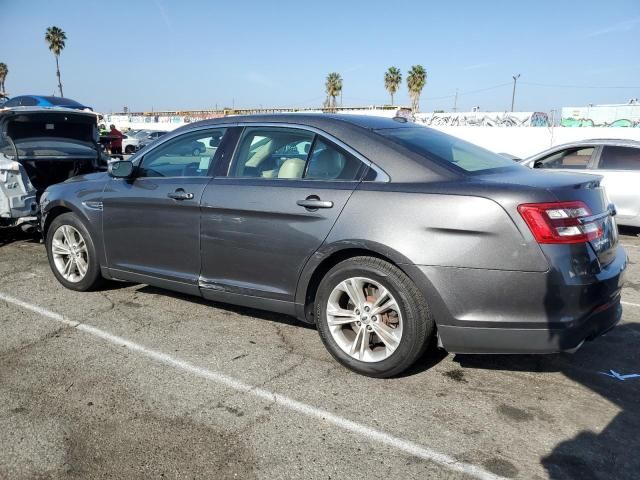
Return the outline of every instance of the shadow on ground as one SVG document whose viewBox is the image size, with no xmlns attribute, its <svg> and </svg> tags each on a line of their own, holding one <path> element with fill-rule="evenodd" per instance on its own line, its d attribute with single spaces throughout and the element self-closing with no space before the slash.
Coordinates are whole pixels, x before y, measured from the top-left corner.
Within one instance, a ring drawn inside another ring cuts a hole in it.
<svg viewBox="0 0 640 480">
<path fill-rule="evenodd" d="M 597 432 L 585 430 L 574 437 L 560 443 L 542 459 L 541 463 L 553 480 L 578 479 L 584 480 L 599 479 L 640 479 L 640 473 L 640 378 L 630 378 L 623 381 L 604 374 L 612 370 L 621 374 L 640 373 L 640 324 L 623 324 L 606 335 L 586 344 L 575 354 L 541 355 L 503 355 L 499 356 L 457 355 L 453 359 L 463 367 L 493 370 L 539 372 L 560 372 L 572 380 L 590 389 L 617 406 L 621 410 L 603 431 Z M 567 401 L 571 403 L 570 390 L 567 390 Z"/>
</svg>

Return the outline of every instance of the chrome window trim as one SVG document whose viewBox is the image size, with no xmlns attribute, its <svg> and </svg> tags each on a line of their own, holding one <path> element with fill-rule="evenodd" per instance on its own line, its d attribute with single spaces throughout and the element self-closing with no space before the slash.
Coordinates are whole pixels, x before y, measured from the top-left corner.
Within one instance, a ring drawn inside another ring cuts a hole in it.
<svg viewBox="0 0 640 480">
<path fill-rule="evenodd" d="M 390 178 L 382 169 L 356 150 L 327 132 L 316 127 L 288 122 L 237 122 L 235 126 L 246 128 L 247 127 L 256 127 L 293 128 L 308 131 L 321 136 L 336 144 L 370 168 L 377 172 L 376 180 L 368 181 L 366 183 L 379 182 L 389 182 Z M 338 180 L 306 179 L 302 178 L 300 179 L 288 179 L 308 182 L 312 181 L 329 182 L 358 182 L 363 180 Z M 235 150 L 232 159 L 227 170 L 227 178 L 243 179 L 243 177 L 230 177 L 231 166 L 235 160 Z M 266 178 L 263 180 L 278 180 Z M 255 177 L 249 178 L 255 180 Z"/>
</svg>

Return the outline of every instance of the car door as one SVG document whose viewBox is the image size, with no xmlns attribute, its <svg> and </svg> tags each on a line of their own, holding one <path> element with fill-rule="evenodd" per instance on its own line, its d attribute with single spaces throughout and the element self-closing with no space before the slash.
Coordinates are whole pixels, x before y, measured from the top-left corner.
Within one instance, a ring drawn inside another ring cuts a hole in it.
<svg viewBox="0 0 640 480">
<path fill-rule="evenodd" d="M 103 202 L 103 233 L 108 267 L 116 278 L 165 286 L 190 293 L 199 293 L 197 285 L 200 268 L 200 200 L 206 185 L 211 179 L 210 170 L 223 152 L 219 149 L 212 148 L 194 157 L 189 146 L 196 140 L 208 145 L 212 138 L 219 138 L 225 134 L 225 128 L 209 128 L 183 134 L 160 143 L 137 161 L 133 179 L 112 179 L 105 188 Z"/>
<path fill-rule="evenodd" d="M 599 157 L 595 172 L 603 176 L 601 184 L 605 186 L 609 198 L 616 206 L 619 222 L 624 224 L 626 220 L 637 219 L 640 215 L 640 148 L 636 148 L 624 146 L 604 145 Z"/>
<path fill-rule="evenodd" d="M 268 126 L 246 126 L 240 137 L 227 176 L 214 178 L 205 190 L 202 201 L 202 267 L 200 283 L 205 297 L 234 303 L 243 295 L 241 303 L 293 314 L 295 290 L 300 273 L 306 262 L 326 238 L 347 201 L 368 167 L 366 160 L 356 157 L 355 153 L 312 131 L 300 128 Z"/>
</svg>

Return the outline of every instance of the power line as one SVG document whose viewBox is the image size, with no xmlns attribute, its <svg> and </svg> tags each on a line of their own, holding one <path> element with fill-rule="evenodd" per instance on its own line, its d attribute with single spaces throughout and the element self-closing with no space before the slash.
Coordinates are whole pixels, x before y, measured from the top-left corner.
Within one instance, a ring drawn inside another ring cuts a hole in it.
<svg viewBox="0 0 640 480">
<path fill-rule="evenodd" d="M 575 85 L 548 84 L 543 83 L 521 82 L 521 84 L 525 85 L 545 87 L 558 88 L 572 88 L 595 89 L 640 89 L 640 87 L 636 86 L 597 86 Z"/>
<path fill-rule="evenodd" d="M 457 93 L 458 97 L 471 94 L 480 93 L 491 90 L 511 85 L 511 81 L 507 83 L 504 83 L 480 89 Z M 425 97 L 425 100 L 438 100 L 442 99 L 455 98 L 456 94 L 449 95 L 438 97 Z"/>
</svg>

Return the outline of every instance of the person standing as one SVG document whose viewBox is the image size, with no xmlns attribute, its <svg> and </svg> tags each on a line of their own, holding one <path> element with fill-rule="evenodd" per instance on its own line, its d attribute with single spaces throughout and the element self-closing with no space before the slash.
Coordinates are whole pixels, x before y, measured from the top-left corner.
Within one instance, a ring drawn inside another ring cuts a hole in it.
<svg viewBox="0 0 640 480">
<path fill-rule="evenodd" d="M 116 128 L 114 124 L 111 124 L 109 133 L 110 137 L 110 151 L 112 156 L 119 155 L 121 159 L 123 159 L 122 152 L 122 146 L 123 134 Z"/>
</svg>

